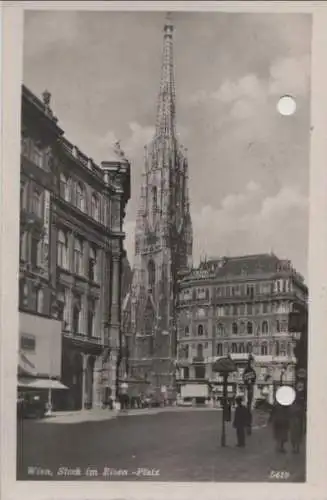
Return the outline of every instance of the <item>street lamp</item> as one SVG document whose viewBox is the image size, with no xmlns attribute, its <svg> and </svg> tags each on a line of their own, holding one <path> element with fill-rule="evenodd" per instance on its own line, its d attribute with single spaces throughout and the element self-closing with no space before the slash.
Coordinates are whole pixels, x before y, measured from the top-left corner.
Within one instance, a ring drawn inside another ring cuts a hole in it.
<svg viewBox="0 0 327 500">
<path fill-rule="evenodd" d="M 224 447 L 226 446 L 226 438 L 225 421 L 229 420 L 229 415 L 227 401 L 227 389 L 228 377 L 230 373 L 237 371 L 237 368 L 235 364 L 229 356 L 216 360 L 213 366 L 213 371 L 219 373 L 223 378 L 223 405 L 222 418 L 221 441 L 221 446 Z"/>
<path fill-rule="evenodd" d="M 253 356 L 249 354 L 248 362 L 243 374 L 243 381 L 246 387 L 247 391 L 247 406 L 249 418 L 248 433 L 250 436 L 252 432 L 252 410 L 253 392 L 253 388 L 256 381 L 256 373 L 252 366 Z"/>
</svg>

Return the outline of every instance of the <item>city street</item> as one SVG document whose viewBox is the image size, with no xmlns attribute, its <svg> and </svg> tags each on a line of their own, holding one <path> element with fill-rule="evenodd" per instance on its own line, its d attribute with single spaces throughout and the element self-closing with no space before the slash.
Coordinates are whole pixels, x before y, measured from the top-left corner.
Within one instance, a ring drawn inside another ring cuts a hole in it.
<svg viewBox="0 0 327 500">
<path fill-rule="evenodd" d="M 26 420 L 19 424 L 18 431 L 17 480 L 128 480 L 179 481 L 288 481 L 299 482 L 305 480 L 305 453 L 303 449 L 299 455 L 293 455 L 288 448 L 286 455 L 275 453 L 271 429 L 266 423 L 266 415 L 254 414 L 253 433 L 248 439 L 246 449 L 236 448 L 235 432 L 227 422 L 227 448 L 220 448 L 221 412 L 213 409 L 204 409 L 199 411 L 191 409 L 183 409 L 183 411 L 161 410 L 152 414 L 126 415 L 104 421 L 97 421 L 69 424 Z"/>
</svg>

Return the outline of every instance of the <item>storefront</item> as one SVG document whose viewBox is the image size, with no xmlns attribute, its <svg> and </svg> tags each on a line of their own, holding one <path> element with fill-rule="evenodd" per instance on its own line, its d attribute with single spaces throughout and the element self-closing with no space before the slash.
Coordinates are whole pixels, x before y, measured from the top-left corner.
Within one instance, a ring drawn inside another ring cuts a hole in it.
<svg viewBox="0 0 327 500">
<path fill-rule="evenodd" d="M 48 318 L 33 314 L 23 313 L 21 311 L 19 321 L 19 344 L 18 367 L 18 379 L 17 383 L 19 392 L 34 391 L 42 391 L 51 403 L 53 399 L 53 395 L 52 391 L 59 391 L 67 389 L 60 381 L 61 375 L 61 356 L 62 344 L 61 321 Z"/>
</svg>

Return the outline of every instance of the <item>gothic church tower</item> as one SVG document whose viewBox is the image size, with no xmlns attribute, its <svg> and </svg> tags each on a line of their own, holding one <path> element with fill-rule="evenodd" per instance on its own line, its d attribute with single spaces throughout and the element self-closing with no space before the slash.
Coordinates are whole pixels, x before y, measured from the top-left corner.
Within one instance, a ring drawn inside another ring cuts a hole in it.
<svg viewBox="0 0 327 500">
<path fill-rule="evenodd" d="M 159 395 L 166 391 L 168 397 L 173 397 L 174 389 L 174 361 L 176 357 L 176 341 L 175 308 L 177 296 L 177 273 L 191 265 L 192 253 L 192 229 L 188 188 L 188 166 L 185 148 L 179 144 L 176 135 L 176 111 L 173 54 L 173 26 L 169 14 L 165 21 L 160 89 L 158 98 L 155 134 L 150 144 L 145 147 L 145 168 L 143 173 L 140 202 L 136 223 L 134 268 L 131 295 L 131 327 L 132 339 L 130 364 L 133 376 L 146 381 L 147 392 Z"/>
</svg>

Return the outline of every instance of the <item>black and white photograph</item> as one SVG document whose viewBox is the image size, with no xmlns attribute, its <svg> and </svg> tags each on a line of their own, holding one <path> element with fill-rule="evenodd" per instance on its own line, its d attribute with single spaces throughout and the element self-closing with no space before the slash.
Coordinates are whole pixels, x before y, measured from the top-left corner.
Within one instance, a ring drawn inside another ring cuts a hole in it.
<svg viewBox="0 0 327 500">
<path fill-rule="evenodd" d="M 312 15 L 308 12 L 257 12 L 181 10 L 133 10 L 25 9 L 23 17 L 22 77 L 20 92 L 20 168 L 18 298 L 17 367 L 16 394 L 16 481 L 28 482 L 303 483 L 307 481 L 308 386 L 310 296 L 308 260 L 311 115 Z"/>
</svg>

